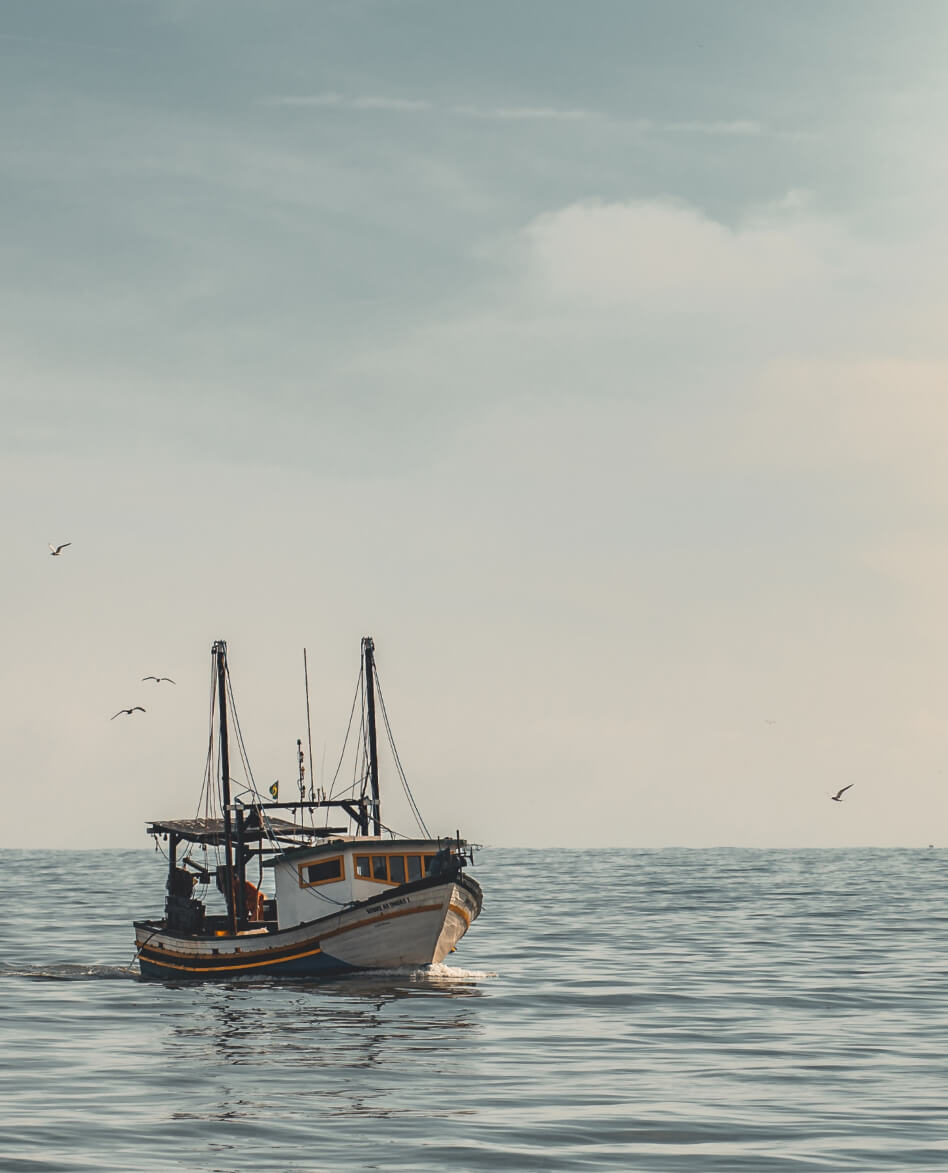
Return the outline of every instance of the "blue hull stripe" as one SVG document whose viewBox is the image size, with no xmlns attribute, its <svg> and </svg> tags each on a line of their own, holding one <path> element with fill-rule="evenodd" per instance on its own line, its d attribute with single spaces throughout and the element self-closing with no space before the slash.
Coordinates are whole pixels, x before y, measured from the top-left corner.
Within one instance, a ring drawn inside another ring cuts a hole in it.
<svg viewBox="0 0 948 1173">
<path fill-rule="evenodd" d="M 154 954 L 147 956 L 143 953 L 138 959 L 142 977 L 169 980 L 182 977 L 198 978 L 245 975 L 309 977 L 344 972 L 355 968 L 323 952 L 319 948 L 279 960 L 272 959 L 253 962 L 246 959 L 240 962 L 223 959 L 214 965 L 175 961 L 168 955 L 155 959 Z"/>
</svg>

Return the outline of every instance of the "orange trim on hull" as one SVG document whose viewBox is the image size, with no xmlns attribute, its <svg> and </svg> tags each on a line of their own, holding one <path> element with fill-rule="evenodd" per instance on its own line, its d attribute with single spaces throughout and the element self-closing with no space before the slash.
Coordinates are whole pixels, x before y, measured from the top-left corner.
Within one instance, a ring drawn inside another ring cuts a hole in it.
<svg viewBox="0 0 948 1173">
<path fill-rule="evenodd" d="M 247 963 L 212 966 L 199 966 L 188 964 L 187 958 L 182 959 L 178 964 L 172 964 L 168 961 L 149 955 L 144 958 L 148 963 L 170 969 L 186 969 L 191 972 L 223 973 L 229 970 L 257 968 L 263 966 L 292 961 L 320 954 L 322 950 L 318 948 L 276 959 L 271 958 Z"/>
<path fill-rule="evenodd" d="M 464 922 L 467 928 L 469 928 L 471 923 L 471 918 L 466 909 L 454 903 L 449 903 L 449 911 L 452 911 L 459 915 Z"/>
</svg>

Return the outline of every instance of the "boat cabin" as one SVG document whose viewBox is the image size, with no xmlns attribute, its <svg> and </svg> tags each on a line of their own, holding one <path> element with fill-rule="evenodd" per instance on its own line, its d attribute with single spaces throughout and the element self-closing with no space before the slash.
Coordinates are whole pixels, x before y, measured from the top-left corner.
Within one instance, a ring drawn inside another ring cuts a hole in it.
<svg viewBox="0 0 948 1173">
<path fill-rule="evenodd" d="M 331 913 L 335 908 L 383 894 L 390 889 L 438 873 L 451 849 L 430 839 L 402 840 L 384 839 L 380 836 L 359 836 L 333 839 L 327 842 L 291 849 L 272 859 L 265 861 L 263 867 L 272 869 L 278 925 L 281 929 L 320 918 Z"/>
<path fill-rule="evenodd" d="M 261 868 L 273 874 L 258 886 L 250 881 L 243 867 L 235 880 L 240 886 L 243 911 L 235 931 L 276 931 L 316 920 L 350 904 L 379 896 L 398 886 L 459 870 L 464 840 L 394 839 L 379 836 L 341 835 L 285 848 L 282 852 L 270 853 L 262 843 L 262 820 L 255 817 L 240 821 L 248 852 L 261 855 Z M 178 846 L 181 842 L 220 847 L 224 840 L 224 823 L 217 818 L 153 822 L 148 832 L 169 842 L 169 861 L 167 913 L 169 929 L 193 933 L 220 933 L 231 923 L 228 918 L 206 914 L 203 900 L 194 900 L 194 888 L 215 878 L 217 888 L 226 895 L 230 882 L 224 865 L 212 870 L 199 866 L 188 856 L 179 861 Z M 269 831 L 289 838 L 307 830 L 299 825 L 271 818 Z"/>
</svg>

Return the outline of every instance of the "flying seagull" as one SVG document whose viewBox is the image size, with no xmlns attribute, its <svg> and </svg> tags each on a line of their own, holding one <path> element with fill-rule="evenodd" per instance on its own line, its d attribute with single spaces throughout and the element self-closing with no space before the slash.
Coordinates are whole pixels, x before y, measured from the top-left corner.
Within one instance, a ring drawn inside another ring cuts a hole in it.
<svg viewBox="0 0 948 1173">
<path fill-rule="evenodd" d="M 839 802 L 842 801 L 842 796 L 847 790 L 851 788 L 853 784 L 849 784 L 849 785 L 842 787 L 835 795 L 831 796 L 831 800 Z"/>
<path fill-rule="evenodd" d="M 159 682 L 166 681 L 175 684 L 176 682 L 170 678 L 151 675 L 142 678 L 142 681 L 154 680 L 155 682 Z"/>
<path fill-rule="evenodd" d="M 52 544 L 48 544 L 52 556 L 59 556 L 63 549 L 72 544 L 71 542 L 66 542 L 54 547 Z"/>
<path fill-rule="evenodd" d="M 126 715 L 130 715 L 136 711 L 147 712 L 142 706 L 133 706 L 135 707 L 120 710 L 109 720 L 114 720 L 117 716 L 125 714 Z"/>
</svg>

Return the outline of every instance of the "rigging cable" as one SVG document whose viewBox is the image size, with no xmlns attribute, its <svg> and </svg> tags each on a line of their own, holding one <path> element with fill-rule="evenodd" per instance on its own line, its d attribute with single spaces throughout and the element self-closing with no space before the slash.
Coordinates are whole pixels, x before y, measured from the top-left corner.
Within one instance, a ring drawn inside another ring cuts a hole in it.
<svg viewBox="0 0 948 1173">
<path fill-rule="evenodd" d="M 311 802 L 315 800 L 314 786 L 315 781 L 313 766 L 309 687 L 308 674 L 307 652 L 305 646 L 303 650 L 305 691 L 306 697 L 306 710 L 310 781 L 310 792 L 309 797 Z M 311 822 L 314 817 L 314 812 L 310 810 Z"/>
<path fill-rule="evenodd" d="M 216 705 L 216 692 L 212 673 L 209 709 L 209 732 L 207 756 L 204 771 L 204 777 L 197 804 L 196 817 L 200 817 L 202 799 L 205 803 L 205 816 L 209 818 L 210 788 L 210 781 L 213 776 L 214 720 Z"/>
<path fill-rule="evenodd" d="M 212 671 L 210 687 L 208 730 L 208 748 L 201 791 L 198 798 L 196 814 L 196 818 L 200 819 L 202 802 L 204 807 L 204 819 L 208 822 L 217 817 L 219 804 L 213 782 L 217 774 L 214 751 L 215 725 L 214 720 L 216 712 L 217 694 L 215 675 Z M 221 861 L 220 843 L 213 843 L 215 867 L 220 865 Z M 201 849 L 206 858 L 208 854 L 208 843 L 201 843 Z"/>
<path fill-rule="evenodd" d="M 241 728 L 233 691 L 231 674 L 228 663 L 226 667 L 226 675 L 227 693 L 230 711 L 233 717 L 234 725 L 239 756 L 245 772 L 245 776 L 249 784 L 248 788 L 255 798 L 256 802 L 250 805 L 256 805 L 263 824 L 263 828 L 268 840 L 274 848 L 278 848 L 278 842 L 269 817 L 262 807 L 264 799 L 257 786 L 253 773 Z M 258 857 L 260 876 L 262 880 L 262 857 Z"/>
<path fill-rule="evenodd" d="M 426 838 L 431 838 L 420 811 L 414 799 L 398 754 L 387 713 L 377 670 L 375 676 L 379 702 L 390 746 L 400 779 L 411 809 L 419 827 Z"/>
<path fill-rule="evenodd" d="M 366 784 L 368 780 L 368 763 L 369 759 L 368 738 L 368 732 L 365 708 L 365 700 L 363 691 L 363 706 L 360 724 L 360 739 L 362 746 L 361 771 L 360 767 L 360 760 L 357 753 L 353 767 L 353 791 L 357 784 L 361 784 L 360 799 L 364 799 L 366 794 Z"/>
<path fill-rule="evenodd" d="M 351 707 L 347 729 L 341 753 L 330 787 L 329 798 L 332 799 L 335 793 L 335 787 L 342 765 L 351 732 L 353 719 L 356 707 L 356 702 L 360 695 L 360 691 L 362 680 L 362 672 L 360 669 L 360 675 L 356 687 Z"/>
<path fill-rule="evenodd" d="M 233 717 L 235 730 L 237 734 L 238 751 L 247 777 L 255 793 L 257 793 L 257 789 L 250 764 L 241 730 L 234 697 L 229 666 L 227 666 L 226 671 L 227 694 L 231 713 Z"/>
</svg>

